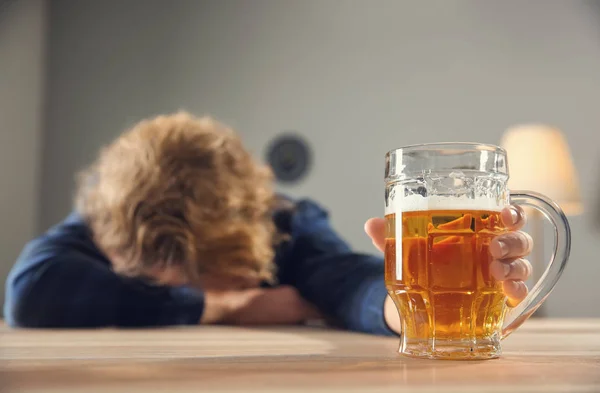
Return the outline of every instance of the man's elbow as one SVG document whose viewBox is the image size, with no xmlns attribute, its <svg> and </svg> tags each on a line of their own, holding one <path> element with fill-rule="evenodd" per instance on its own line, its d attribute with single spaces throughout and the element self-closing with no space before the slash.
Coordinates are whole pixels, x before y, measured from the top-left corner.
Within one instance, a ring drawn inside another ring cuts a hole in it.
<svg viewBox="0 0 600 393">
<path fill-rule="evenodd" d="M 31 272 L 21 274 L 17 277 L 9 276 L 6 283 L 6 290 L 4 306 L 4 318 L 7 325 L 11 327 L 20 328 L 32 328 L 55 327 L 56 323 L 47 305 L 49 294 L 44 292 L 35 278 L 36 274 Z"/>
<path fill-rule="evenodd" d="M 7 325 L 14 328 L 30 328 L 39 327 L 39 321 L 36 321 L 35 314 L 30 311 L 19 298 L 15 299 L 6 300 L 4 304 L 4 318 Z"/>
<path fill-rule="evenodd" d="M 15 328 L 21 327 L 23 328 L 36 327 L 35 324 L 34 312 L 29 307 L 30 302 L 24 301 L 22 294 L 14 292 L 8 282 L 7 285 L 6 297 L 3 310 L 5 322 L 8 326 Z"/>
</svg>

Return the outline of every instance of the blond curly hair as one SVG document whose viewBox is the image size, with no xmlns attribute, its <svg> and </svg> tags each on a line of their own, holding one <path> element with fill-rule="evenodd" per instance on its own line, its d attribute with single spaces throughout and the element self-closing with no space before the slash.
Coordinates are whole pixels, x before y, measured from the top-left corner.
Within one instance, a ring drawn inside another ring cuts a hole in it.
<svg viewBox="0 0 600 393">
<path fill-rule="evenodd" d="M 183 112 L 143 120 L 101 150 L 99 157 L 89 168 L 80 174 L 75 200 L 77 209 L 90 227 L 95 243 L 107 256 L 119 256 L 112 260 L 114 270 L 127 276 L 143 276 L 148 272 L 174 267 L 181 270 L 192 280 L 206 273 L 271 280 L 273 276 L 273 246 L 275 239 L 275 230 L 270 214 L 274 199 L 271 169 L 254 160 L 234 131 L 209 117 L 198 118 Z"/>
</svg>

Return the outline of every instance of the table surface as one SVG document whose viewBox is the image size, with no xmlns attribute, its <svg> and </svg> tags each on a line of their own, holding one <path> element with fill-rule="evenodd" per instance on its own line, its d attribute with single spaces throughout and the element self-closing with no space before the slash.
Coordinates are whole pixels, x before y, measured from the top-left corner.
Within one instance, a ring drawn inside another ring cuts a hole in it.
<svg viewBox="0 0 600 393">
<path fill-rule="evenodd" d="M 425 392 L 600 392 L 600 320 L 538 320 L 531 320 L 503 342 L 504 355 L 500 359 L 480 361 L 437 361 L 405 358 L 397 354 L 398 339 L 364 335 L 317 328 L 264 328 L 198 327 L 145 330 L 38 331 L 16 330 L 0 327 L 0 375 L 3 392 L 141 392 L 160 391 L 177 393 L 205 391 L 226 392 L 240 391 L 247 392 Z"/>
</svg>

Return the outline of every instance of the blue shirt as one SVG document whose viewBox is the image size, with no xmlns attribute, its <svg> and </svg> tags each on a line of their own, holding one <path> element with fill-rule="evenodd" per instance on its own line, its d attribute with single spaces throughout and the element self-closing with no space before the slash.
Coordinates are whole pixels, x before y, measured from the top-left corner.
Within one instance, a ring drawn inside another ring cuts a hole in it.
<svg viewBox="0 0 600 393">
<path fill-rule="evenodd" d="M 202 291 L 186 287 L 173 287 L 150 285 L 141 279 L 122 277 L 113 272 L 109 261 L 93 242 L 89 228 L 77 213 L 72 213 L 62 222 L 27 244 L 7 277 L 4 316 L 10 326 L 36 328 L 140 327 L 198 324 L 203 311 L 204 299 Z M 313 201 L 300 199 L 293 211 L 283 210 L 273 216 L 279 230 L 289 233 L 291 239 L 277 246 L 275 260 L 278 270 L 278 282 L 295 286 L 304 298 L 316 306 L 342 328 L 365 333 L 388 335 L 393 334 L 384 321 L 383 306 L 387 294 L 384 284 L 384 267 L 382 258 L 353 252 L 349 246 L 331 227 L 327 212 Z"/>
</svg>

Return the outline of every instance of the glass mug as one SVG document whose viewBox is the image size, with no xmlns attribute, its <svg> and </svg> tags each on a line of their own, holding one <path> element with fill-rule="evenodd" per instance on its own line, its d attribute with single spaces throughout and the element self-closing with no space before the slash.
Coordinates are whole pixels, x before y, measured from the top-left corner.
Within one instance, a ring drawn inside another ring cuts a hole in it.
<svg viewBox="0 0 600 393">
<path fill-rule="evenodd" d="M 521 325 L 545 300 L 560 277 L 569 257 L 571 237 L 568 221 L 559 206 L 544 196 L 535 193 L 516 191 L 510 192 L 507 188 L 508 173 L 506 152 L 498 146 L 469 143 L 441 143 L 408 146 L 390 151 L 386 156 L 385 179 L 385 216 L 386 220 L 385 275 L 386 287 L 398 310 L 402 321 L 401 341 L 399 352 L 405 355 L 435 359 L 486 359 L 499 357 L 501 353 L 500 341 Z M 501 210 L 510 204 L 528 205 L 541 211 L 555 226 L 555 247 L 553 256 L 544 274 L 527 296 L 517 307 L 509 308 L 500 282 L 493 279 L 490 273 L 491 256 L 488 249 L 491 239 L 505 231 L 500 215 Z"/>
</svg>

